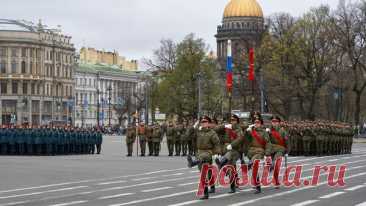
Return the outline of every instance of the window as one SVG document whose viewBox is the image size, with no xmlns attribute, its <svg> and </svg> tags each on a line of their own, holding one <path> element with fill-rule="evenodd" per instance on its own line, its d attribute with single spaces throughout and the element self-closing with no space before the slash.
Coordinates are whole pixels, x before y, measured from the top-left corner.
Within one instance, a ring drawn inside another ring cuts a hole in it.
<svg viewBox="0 0 366 206">
<path fill-rule="evenodd" d="M 22 48 L 21 51 L 21 55 L 22 57 L 26 57 L 26 48 Z"/>
<path fill-rule="evenodd" d="M 76 101 L 76 105 L 78 105 L 79 95 L 80 94 L 76 93 L 76 99 L 75 97 Z"/>
<path fill-rule="evenodd" d="M 5 48 L 0 48 L 0 56 L 2 57 L 6 57 L 7 55 L 7 49 Z"/>
<path fill-rule="evenodd" d="M 17 74 L 17 62 L 13 61 L 11 64 L 11 73 L 15 74 L 16 72 Z"/>
<path fill-rule="evenodd" d="M 11 51 L 11 56 L 13 57 L 17 57 L 17 49 L 16 48 L 12 48 Z"/>
<path fill-rule="evenodd" d="M 23 93 L 24 95 L 28 94 L 28 83 L 23 83 Z"/>
<path fill-rule="evenodd" d="M 18 88 L 18 83 L 17 82 L 13 82 L 12 85 L 12 94 L 17 94 Z"/>
<path fill-rule="evenodd" d="M 21 73 L 25 74 L 26 72 L 26 65 L 25 61 L 22 61 L 21 66 Z"/>
<path fill-rule="evenodd" d="M 35 93 L 35 84 L 33 82 L 31 85 L 31 94 L 34 95 Z"/>
<path fill-rule="evenodd" d="M 33 70 L 33 62 L 30 62 L 30 69 L 29 67 L 30 72 L 28 72 L 34 74 L 35 72 Z"/>
<path fill-rule="evenodd" d="M 3 60 L 0 64 L 0 73 L 1 73 L 5 74 L 6 72 L 6 62 L 4 61 Z"/>
<path fill-rule="evenodd" d="M 37 94 L 40 95 L 40 85 L 37 85 Z"/>
<path fill-rule="evenodd" d="M 6 82 L 2 82 L 1 85 L 1 94 L 6 94 L 7 92 L 7 83 Z"/>
</svg>

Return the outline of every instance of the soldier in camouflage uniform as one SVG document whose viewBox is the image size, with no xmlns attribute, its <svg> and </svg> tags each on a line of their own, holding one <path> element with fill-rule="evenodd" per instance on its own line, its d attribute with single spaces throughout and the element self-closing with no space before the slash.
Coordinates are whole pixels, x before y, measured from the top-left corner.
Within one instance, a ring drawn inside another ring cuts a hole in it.
<svg viewBox="0 0 366 206">
<path fill-rule="evenodd" d="M 180 135 L 181 139 L 181 144 L 182 152 L 182 156 L 186 156 L 188 153 L 188 145 L 189 133 L 188 122 L 185 120 L 184 120 L 182 125 L 181 136 Z"/>
<path fill-rule="evenodd" d="M 210 126 L 211 120 L 209 117 L 205 116 L 201 119 L 201 123 L 197 133 L 197 145 L 198 151 L 196 160 L 193 160 L 191 156 L 189 155 L 187 156 L 188 166 L 190 168 L 194 166 L 198 165 L 199 170 L 201 170 L 203 164 L 212 164 L 212 158 L 216 159 L 218 155 L 217 155 L 220 151 L 220 141 L 216 133 Z M 204 196 L 200 199 L 208 199 L 209 197 L 209 193 L 208 186 L 205 186 L 204 192 Z M 207 178 L 209 179 L 211 178 L 211 174 L 209 173 Z"/>
<path fill-rule="evenodd" d="M 176 125 L 175 130 L 175 140 L 174 144 L 175 148 L 175 156 L 180 156 L 182 146 L 181 139 L 182 141 L 183 130 L 183 126 L 181 124 L 177 124 L 179 125 Z"/>
</svg>

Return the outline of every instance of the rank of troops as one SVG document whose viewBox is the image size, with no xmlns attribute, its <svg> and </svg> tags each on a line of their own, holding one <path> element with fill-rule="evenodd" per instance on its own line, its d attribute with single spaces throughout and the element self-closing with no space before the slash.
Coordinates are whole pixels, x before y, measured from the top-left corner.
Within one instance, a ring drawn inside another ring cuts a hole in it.
<svg viewBox="0 0 366 206">
<path fill-rule="evenodd" d="M 81 154 L 100 154 L 102 142 L 103 141 L 101 132 L 96 129 L 85 129 L 68 127 L 64 128 L 50 127 L 46 126 L 30 128 L 28 127 L 17 127 L 13 126 L 7 127 L 3 126 L 0 130 L 0 155 L 58 155 Z"/>
<path fill-rule="evenodd" d="M 279 157 L 283 157 L 287 163 L 288 154 L 299 155 L 327 155 L 350 154 L 351 152 L 353 137 L 353 131 L 351 126 L 343 123 L 313 122 L 308 121 L 291 123 L 283 122 L 278 116 L 273 116 L 271 120 L 271 124 L 266 128 L 259 112 L 256 112 L 251 115 L 251 122 L 247 123 L 241 122 L 238 116 L 232 115 L 228 123 L 219 125 L 208 117 L 204 116 L 193 128 L 197 128 L 197 135 L 196 139 L 197 153 L 195 157 L 187 156 L 188 167 L 198 166 L 200 170 L 203 164 L 212 164 L 214 160 L 219 169 L 226 165 L 232 165 L 235 169 L 237 161 L 248 165 L 249 170 L 251 169 L 255 160 L 269 161 L 274 178 L 275 188 L 279 189 L 280 184 L 279 179 L 279 172 L 273 169 L 274 163 Z M 204 190 L 204 196 L 200 199 L 208 199 L 210 193 L 215 193 L 215 185 L 209 189 L 207 185 Z M 258 175 L 256 178 L 255 193 L 261 193 L 261 187 Z M 229 193 L 235 193 L 237 187 L 235 184 L 236 181 L 232 181 Z M 235 173 L 228 174 L 232 180 L 236 179 Z M 243 156 L 248 157 L 249 162 L 245 163 Z M 208 174 L 208 179 L 210 178 L 210 174 Z"/>
<path fill-rule="evenodd" d="M 134 142 L 135 142 L 138 135 L 140 148 L 140 156 L 145 156 L 147 144 L 149 151 L 149 156 L 153 155 L 158 156 L 160 151 L 160 146 L 165 133 L 169 156 L 187 156 L 188 166 L 191 167 L 198 166 L 199 170 L 204 163 L 211 164 L 215 162 L 220 169 L 225 165 L 231 165 L 236 166 L 237 160 L 245 165 L 244 156 L 249 158 L 248 166 L 250 170 L 254 160 L 272 160 L 272 167 L 277 157 L 283 157 L 287 159 L 288 155 L 329 155 L 350 154 L 353 140 L 353 131 L 351 126 L 345 123 L 329 122 L 323 122 L 319 121 L 315 122 L 307 121 L 287 123 L 276 116 L 272 117 L 270 125 L 264 125 L 260 112 L 253 112 L 251 116 L 250 122 L 242 122 L 237 115 L 232 115 L 228 122 L 221 123 L 206 116 L 202 117 L 199 121 L 185 121 L 181 124 L 174 124 L 170 122 L 166 125 L 161 126 L 158 124 L 146 126 L 142 123 L 138 127 L 132 126 L 128 127 L 126 140 L 128 152 L 127 156 L 132 156 Z M 207 199 L 210 193 L 215 193 L 215 185 L 210 188 L 206 187 L 202 199 Z M 259 181 L 259 177 L 256 178 L 258 183 L 255 187 L 255 193 L 261 193 L 261 187 Z M 236 192 L 235 180 L 230 188 L 230 193 Z M 275 187 L 279 189 L 278 173 L 274 175 L 276 184 Z"/>
</svg>

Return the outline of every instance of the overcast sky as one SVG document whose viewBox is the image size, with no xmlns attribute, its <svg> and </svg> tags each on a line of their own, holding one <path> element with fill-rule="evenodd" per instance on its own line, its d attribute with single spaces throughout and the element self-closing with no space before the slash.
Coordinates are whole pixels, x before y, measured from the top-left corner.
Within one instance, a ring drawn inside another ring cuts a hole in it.
<svg viewBox="0 0 366 206">
<path fill-rule="evenodd" d="M 213 50 L 215 47 L 215 34 L 217 25 L 221 22 L 224 9 L 229 0 L 1 0 L 0 13 L 0 18 L 15 19 L 24 19 L 36 22 L 41 18 L 43 23 L 53 27 L 61 25 L 64 33 L 71 36 L 77 48 L 85 46 L 108 50 L 117 50 L 120 54 L 129 58 L 140 59 L 143 57 L 150 57 L 153 49 L 158 48 L 160 39 L 165 38 L 171 38 L 176 41 L 180 41 L 183 37 L 189 33 L 195 33 L 206 41 Z M 334 8 L 338 5 L 338 0 L 257 0 L 261 5 L 266 16 L 278 12 L 288 12 L 298 17 L 311 7 L 317 6 L 321 4 L 327 4 Z"/>
</svg>

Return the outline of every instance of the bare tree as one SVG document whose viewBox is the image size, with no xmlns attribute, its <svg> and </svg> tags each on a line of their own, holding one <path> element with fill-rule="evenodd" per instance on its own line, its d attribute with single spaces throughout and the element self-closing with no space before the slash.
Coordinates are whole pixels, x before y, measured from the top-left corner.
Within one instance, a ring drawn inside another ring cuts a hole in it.
<svg viewBox="0 0 366 206">
<path fill-rule="evenodd" d="M 170 72 L 175 69 L 177 61 L 176 51 L 177 49 L 177 45 L 170 39 L 163 39 L 160 41 L 160 45 L 161 44 L 159 49 L 154 50 L 153 54 L 153 59 L 144 59 L 143 62 L 145 64 L 149 67 L 150 70 L 160 72 Z"/>
</svg>

